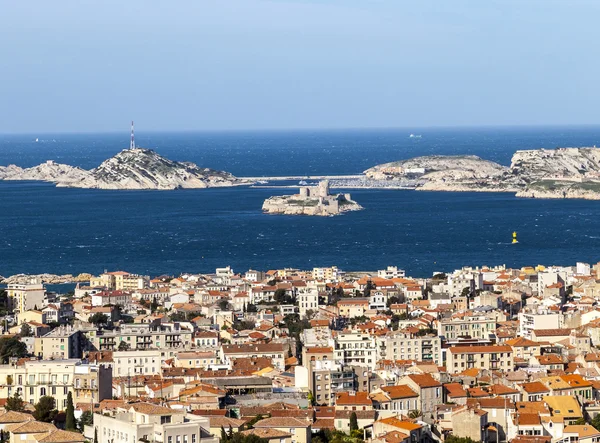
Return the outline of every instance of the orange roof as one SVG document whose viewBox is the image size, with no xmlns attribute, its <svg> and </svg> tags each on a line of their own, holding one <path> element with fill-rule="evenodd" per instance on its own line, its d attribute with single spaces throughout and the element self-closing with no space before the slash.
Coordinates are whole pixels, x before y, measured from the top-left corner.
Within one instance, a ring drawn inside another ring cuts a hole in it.
<svg viewBox="0 0 600 443">
<path fill-rule="evenodd" d="M 411 374 L 407 376 L 421 388 L 437 387 L 441 387 L 443 385 L 439 381 L 435 380 L 430 374 Z"/>
<path fill-rule="evenodd" d="M 449 348 L 449 351 L 454 354 L 469 353 L 484 353 L 507 352 L 512 353 L 512 348 L 507 345 L 485 345 L 483 346 L 454 346 Z"/>
<path fill-rule="evenodd" d="M 365 392 L 358 392 L 354 393 L 346 392 L 342 392 L 337 395 L 336 400 L 336 405 L 372 405 L 372 401 L 369 397 L 369 393 Z"/>
<path fill-rule="evenodd" d="M 400 385 L 396 386 L 388 386 L 380 388 L 389 395 L 390 399 L 410 398 L 414 397 L 418 397 L 418 394 L 413 391 L 409 386 L 405 385 Z"/>
</svg>

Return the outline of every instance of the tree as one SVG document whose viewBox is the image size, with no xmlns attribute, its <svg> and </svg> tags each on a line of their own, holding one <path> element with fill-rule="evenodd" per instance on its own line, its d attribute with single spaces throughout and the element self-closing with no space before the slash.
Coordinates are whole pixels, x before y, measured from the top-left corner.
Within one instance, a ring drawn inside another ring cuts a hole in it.
<svg viewBox="0 0 600 443">
<path fill-rule="evenodd" d="M 369 278 L 363 292 L 363 296 L 366 297 L 370 297 L 370 291 L 376 289 L 376 285 L 374 284 L 370 278 Z"/>
<path fill-rule="evenodd" d="M 15 411 L 20 412 L 24 411 L 25 407 L 25 403 L 23 399 L 21 397 L 18 391 L 16 392 L 15 392 L 13 396 L 8 398 L 6 402 L 5 409 L 8 411 Z"/>
<path fill-rule="evenodd" d="M 27 348 L 25 344 L 20 341 L 17 337 L 0 337 L 0 358 L 3 363 L 8 363 L 11 357 L 21 358 L 27 356 Z"/>
<path fill-rule="evenodd" d="M 118 349 L 118 351 L 126 351 L 130 350 L 130 344 L 125 341 L 121 341 L 119 344 Z"/>
<path fill-rule="evenodd" d="M 72 392 L 69 391 L 67 397 L 66 417 L 65 424 L 65 429 L 69 431 L 76 431 L 77 426 L 76 425 L 76 420 L 74 414 L 74 407 L 72 395 Z"/>
<path fill-rule="evenodd" d="M 259 414 L 249 421 L 246 424 L 247 429 L 252 429 L 254 425 L 256 423 L 264 418 L 263 416 Z"/>
<path fill-rule="evenodd" d="M 277 303 L 282 304 L 287 304 L 292 302 L 292 297 L 287 295 L 287 291 L 284 289 L 280 288 L 275 291 L 274 295 L 274 299 Z"/>
<path fill-rule="evenodd" d="M 93 424 L 93 414 L 91 411 L 87 410 L 83 412 L 79 421 L 79 428 L 81 432 L 83 432 L 85 426 L 92 426 Z"/>
<path fill-rule="evenodd" d="M 56 403 L 54 398 L 49 396 L 42 396 L 37 404 L 34 405 L 34 409 L 33 416 L 37 421 L 48 422 L 52 422 L 58 413 L 56 409 Z"/>
<path fill-rule="evenodd" d="M 583 418 L 579 418 L 572 424 L 577 425 L 584 425 L 586 424 L 586 420 Z"/>
<path fill-rule="evenodd" d="M 159 306 L 156 295 L 154 296 L 152 301 L 150 305 L 150 309 L 152 313 L 156 312 Z"/>
<path fill-rule="evenodd" d="M 19 335 L 21 336 L 19 337 L 28 337 L 32 335 L 33 334 L 32 329 L 27 323 L 23 323 L 21 327 Z"/>
<path fill-rule="evenodd" d="M 100 325 L 104 325 L 108 323 L 108 316 L 99 312 L 92 314 L 88 319 L 88 322 L 93 324 L 98 327 Z"/>
<path fill-rule="evenodd" d="M 220 430 L 221 436 L 221 441 L 222 443 L 226 443 L 228 440 L 227 435 L 223 426 L 222 425 Z"/>
<path fill-rule="evenodd" d="M 408 417 L 411 419 L 416 419 L 422 415 L 421 411 L 419 410 L 411 410 L 410 412 L 409 410 Z"/>
<path fill-rule="evenodd" d="M 256 305 L 249 303 L 246 307 L 246 312 L 249 313 L 254 313 L 258 312 Z"/>
<path fill-rule="evenodd" d="M 358 426 L 357 416 L 356 412 L 352 412 L 349 419 L 350 430 L 351 432 L 359 429 Z"/>
<path fill-rule="evenodd" d="M 219 308 L 223 311 L 226 311 L 231 310 L 231 306 L 229 300 L 226 298 L 221 298 L 221 299 L 218 303 Z"/>
<path fill-rule="evenodd" d="M 387 305 L 385 305 L 389 308 L 392 304 L 396 304 L 400 303 L 400 298 L 397 296 L 392 296 L 388 298 Z"/>
</svg>

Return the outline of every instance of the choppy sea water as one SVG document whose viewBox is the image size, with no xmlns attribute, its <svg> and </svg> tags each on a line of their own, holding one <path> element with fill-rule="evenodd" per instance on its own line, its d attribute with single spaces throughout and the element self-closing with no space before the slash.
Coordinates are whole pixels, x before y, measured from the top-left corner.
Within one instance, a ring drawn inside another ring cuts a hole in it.
<svg viewBox="0 0 600 443">
<path fill-rule="evenodd" d="M 353 196 L 366 210 L 327 218 L 262 215 L 261 204 L 268 195 L 290 193 L 292 189 L 263 189 L 243 188 L 170 191 L 107 191 L 57 188 L 50 184 L 29 182 L 0 182 L 0 275 L 24 272 L 76 273 L 118 269 L 151 274 L 213 271 L 216 267 L 231 265 L 236 270 L 337 265 L 346 270 L 372 270 L 394 264 L 414 275 L 425 275 L 466 265 L 501 264 L 512 266 L 543 264 L 573 264 L 577 261 L 597 262 L 600 258 L 600 201 L 518 199 L 509 194 L 477 193 L 441 193 L 389 190 L 354 190 Z M 138 135 L 138 143 L 176 160 L 187 160 L 242 176 L 356 173 L 378 163 L 428 154 L 475 154 L 507 165 L 514 150 L 562 146 L 594 146 L 600 138 L 600 127 L 556 128 L 344 131 L 150 134 Z M 41 134 L 0 136 L 0 165 L 12 163 L 27 167 L 50 159 L 91 169 L 127 144 L 126 134 L 45 135 Z M 512 231 L 518 231 L 519 245 L 510 244 Z M 423 135 L 421 139 L 408 137 L 410 132 Z"/>
</svg>

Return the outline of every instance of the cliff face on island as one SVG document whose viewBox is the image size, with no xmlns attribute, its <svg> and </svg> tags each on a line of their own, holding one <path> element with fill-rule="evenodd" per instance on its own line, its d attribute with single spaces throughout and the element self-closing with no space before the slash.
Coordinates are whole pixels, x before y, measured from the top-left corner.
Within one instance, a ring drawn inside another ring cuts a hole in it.
<svg viewBox="0 0 600 443">
<path fill-rule="evenodd" d="M 561 148 L 553 150 L 544 149 L 517 151 L 513 156 L 509 167 L 473 156 L 427 156 L 379 165 L 365 171 L 365 175 L 369 179 L 389 182 L 418 190 L 451 191 L 515 192 L 518 197 L 543 198 L 567 198 L 600 199 L 600 149 L 595 148 Z"/>
<path fill-rule="evenodd" d="M 43 181 L 55 183 L 59 187 L 71 187 L 96 189 L 151 190 L 170 190 L 182 188 L 201 188 L 234 186 L 252 183 L 250 181 L 239 179 L 229 173 L 200 167 L 193 163 L 173 161 L 161 156 L 152 150 L 140 148 L 125 149 L 113 157 L 104 161 L 101 165 L 90 171 L 50 161 L 34 167 L 24 169 L 14 165 L 0 168 L 0 180 L 28 180 Z"/>
<path fill-rule="evenodd" d="M 344 212 L 355 211 L 363 209 L 359 204 L 352 200 L 350 194 L 329 194 L 329 181 L 322 181 L 316 186 L 307 186 L 301 187 L 298 194 L 283 196 L 275 196 L 267 198 L 264 202 L 262 208 L 264 212 L 272 214 L 293 215 L 326 216 L 338 215 Z"/>
</svg>

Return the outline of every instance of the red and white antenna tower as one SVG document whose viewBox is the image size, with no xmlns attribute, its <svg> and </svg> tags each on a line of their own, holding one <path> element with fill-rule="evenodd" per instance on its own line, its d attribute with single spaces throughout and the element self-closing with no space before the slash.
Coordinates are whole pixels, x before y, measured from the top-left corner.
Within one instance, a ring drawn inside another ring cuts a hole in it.
<svg viewBox="0 0 600 443">
<path fill-rule="evenodd" d="M 131 125 L 131 136 L 130 145 L 130 149 L 134 149 L 135 148 L 134 131 L 134 123 L 132 120 Z"/>
</svg>

